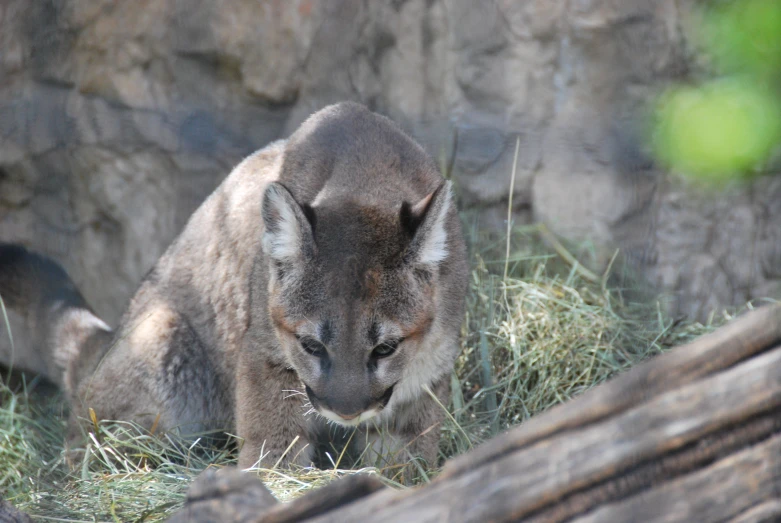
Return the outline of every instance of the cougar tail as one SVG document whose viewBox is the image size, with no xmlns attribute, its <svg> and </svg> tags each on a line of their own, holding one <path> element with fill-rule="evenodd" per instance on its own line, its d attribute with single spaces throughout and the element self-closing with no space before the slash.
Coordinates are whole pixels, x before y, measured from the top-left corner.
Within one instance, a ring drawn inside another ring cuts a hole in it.
<svg viewBox="0 0 781 523">
<path fill-rule="evenodd" d="M 64 269 L 51 259 L 30 251 L 19 245 L 0 242 L 0 297 L 4 306 L 14 312 L 20 317 L 26 332 L 18 338 L 24 341 L 23 346 L 11 347 L 18 352 L 24 350 L 22 361 L 40 361 L 38 368 L 28 370 L 43 371 L 49 379 L 62 386 L 70 393 L 75 391 L 79 377 L 79 360 L 111 341 L 111 328 L 94 314 Z M 4 312 L 0 311 L 0 331 L 5 331 Z"/>
</svg>

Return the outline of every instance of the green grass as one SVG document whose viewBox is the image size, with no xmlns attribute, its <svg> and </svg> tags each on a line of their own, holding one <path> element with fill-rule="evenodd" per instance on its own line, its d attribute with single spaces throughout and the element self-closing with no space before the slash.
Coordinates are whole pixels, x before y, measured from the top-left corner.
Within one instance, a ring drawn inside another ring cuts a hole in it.
<svg viewBox="0 0 781 523">
<path fill-rule="evenodd" d="M 712 326 L 673 321 L 665 316 L 656 302 L 619 274 L 594 275 L 562 260 L 561 254 L 551 254 L 538 242 L 534 228 L 514 233 L 510 259 L 506 257 L 503 237 L 480 237 L 472 232 L 472 244 L 478 246 L 472 257 L 472 271 L 463 340 L 463 349 L 452 378 L 453 388 L 448 420 L 444 423 L 441 445 L 443 458 L 462 453 L 486 439 L 580 393 L 643 360 L 708 331 Z M 13 385 L 0 384 L 0 492 L 8 501 L 43 521 L 161 521 L 182 504 L 188 484 L 205 467 L 235 464 L 235 453 L 222 449 L 195 454 L 180 442 L 144 434 L 128 424 L 102 424 L 92 436 L 85 453 L 69 467 L 63 445 L 65 426 L 62 399 L 35 380 L 29 383 L 17 380 Z M 301 468 L 292 470 L 264 469 L 258 472 L 266 484 L 283 501 L 349 472 L 335 467 L 330 470 Z"/>
</svg>

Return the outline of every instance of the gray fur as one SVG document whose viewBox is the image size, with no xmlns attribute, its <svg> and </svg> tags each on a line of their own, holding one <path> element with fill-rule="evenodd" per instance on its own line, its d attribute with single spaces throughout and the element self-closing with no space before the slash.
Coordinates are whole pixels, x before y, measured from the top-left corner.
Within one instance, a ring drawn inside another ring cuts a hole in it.
<svg viewBox="0 0 781 523">
<path fill-rule="evenodd" d="M 449 183 L 445 183 L 424 151 L 387 119 L 351 102 L 328 107 L 309 118 L 286 142 L 275 142 L 243 161 L 196 212 L 141 285 L 111 339 L 67 354 L 68 378 L 62 379 L 62 369 L 52 371 L 70 394 L 75 412 L 83 416 L 89 406 L 103 419 L 132 419 L 149 427 L 158 419 L 158 431 L 234 430 L 244 441 L 239 457 L 240 467 L 250 467 L 265 453 L 264 463 L 273 464 L 290 448 L 283 461 L 309 462 L 326 417 L 348 426 L 358 424 L 371 450 L 377 448 L 374 426 L 387 426 L 401 451 L 398 461 L 417 455 L 435 464 L 442 411 L 423 388 L 428 386 L 446 403 L 450 371 L 457 353 L 467 275 L 465 247 Z M 0 248 L 0 296 L 11 291 L 9 266 L 3 265 Z M 77 338 L 83 341 L 99 329 L 93 324 Z M 67 306 L 88 310 L 80 296 Z M 53 347 L 73 345 L 70 339 L 53 339 Z"/>
</svg>

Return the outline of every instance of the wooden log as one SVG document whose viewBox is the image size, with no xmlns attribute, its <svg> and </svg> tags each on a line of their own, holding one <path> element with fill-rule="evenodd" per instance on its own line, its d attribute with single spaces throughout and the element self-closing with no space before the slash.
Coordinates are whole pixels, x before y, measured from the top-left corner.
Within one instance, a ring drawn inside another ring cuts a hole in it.
<svg viewBox="0 0 781 523">
<path fill-rule="evenodd" d="M 194 480 L 188 491 L 185 507 L 169 519 L 169 523 L 229 521 L 235 523 L 255 521 L 258 514 L 262 514 L 278 503 L 274 497 L 256 476 L 242 473 L 233 467 L 223 469 L 207 469 Z"/>
<path fill-rule="evenodd" d="M 306 520 L 316 516 L 320 516 L 333 510 L 337 512 L 348 504 L 357 501 L 385 487 L 377 477 L 363 474 L 349 476 L 308 493 L 295 502 L 287 505 L 278 505 L 264 514 L 262 520 L 266 523 L 289 523 Z"/>
<path fill-rule="evenodd" d="M 746 511 L 746 512 L 731 520 L 734 523 L 767 523 L 776 522 L 781 520 L 781 500 L 777 499 L 773 499 L 773 500 L 762 503 Z"/>
<path fill-rule="evenodd" d="M 280 504 L 257 516 L 256 521 L 279 521 L 296 514 L 299 521 L 348 521 L 370 519 L 374 521 L 667 521 L 772 521 L 781 513 L 781 306 L 773 305 L 756 310 L 714 333 L 636 367 L 625 374 L 490 441 L 445 465 L 445 471 L 429 485 L 404 491 L 384 489 L 363 496 L 343 496 L 344 502 L 329 504 L 325 510 L 315 511 L 307 496 L 287 504 Z"/>
<path fill-rule="evenodd" d="M 573 430 L 625 410 L 667 390 L 685 385 L 699 378 L 725 369 L 759 353 L 781 340 L 781 306 L 762 307 L 714 332 L 632 369 L 628 372 L 570 402 L 563 404 L 540 416 L 533 418 L 520 427 L 497 437 L 487 444 L 466 455 L 455 458 L 446 464 L 443 477 L 454 476 L 472 468 L 476 462 L 485 463 L 515 449 L 565 430 Z"/>
<path fill-rule="evenodd" d="M 222 469 L 208 469 L 198 476 L 188 491 L 185 507 L 169 519 L 169 523 L 200 523 L 228 521 L 235 523 L 257 521 L 258 515 L 263 514 L 263 521 L 270 523 L 284 523 L 304 520 L 344 506 L 349 503 L 383 488 L 383 484 L 377 477 L 363 474 L 349 476 L 306 494 L 291 504 L 279 504 L 256 475 L 240 472 L 237 468 L 230 467 Z"/>
<path fill-rule="evenodd" d="M 658 487 L 620 502 L 601 506 L 587 516 L 576 519 L 579 523 L 597 523 L 605 521 L 721 521 L 731 518 L 747 520 L 771 512 L 768 502 L 773 502 L 781 479 L 781 468 L 768 464 L 778 464 L 777 456 L 781 455 L 781 435 L 776 435 L 766 441 L 725 458 L 694 473 L 666 482 Z"/>
</svg>

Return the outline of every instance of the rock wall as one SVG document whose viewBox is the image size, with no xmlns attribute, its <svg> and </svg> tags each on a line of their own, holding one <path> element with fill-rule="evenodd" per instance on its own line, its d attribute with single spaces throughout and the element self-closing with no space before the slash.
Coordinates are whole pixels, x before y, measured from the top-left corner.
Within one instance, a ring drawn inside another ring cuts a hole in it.
<svg viewBox="0 0 781 523">
<path fill-rule="evenodd" d="M 99 313 L 115 322 L 136 285 L 187 220 L 188 215 L 245 154 L 291 132 L 311 111 L 343 99 L 358 100 L 400 122 L 454 173 L 464 206 L 484 208 L 484 227 L 502 226 L 495 209 L 505 209 L 516 139 L 520 144 L 513 205 L 520 220 L 542 220 L 563 237 L 592 240 L 598 246 L 596 264 L 604 264 L 617 246 L 647 282 L 672 294 L 672 311 L 702 317 L 712 309 L 777 292 L 781 273 L 781 182 L 771 177 L 715 195 L 688 188 L 658 169 L 643 149 L 642 116 L 647 102 L 668 80 L 685 77 L 696 64 L 684 33 L 693 0 L 331 0 L 323 3 L 312 0 L 136 0 L 127 3 L 102 0 L 6 0 L 0 4 L 0 239 L 18 241 L 61 260 Z"/>
</svg>

